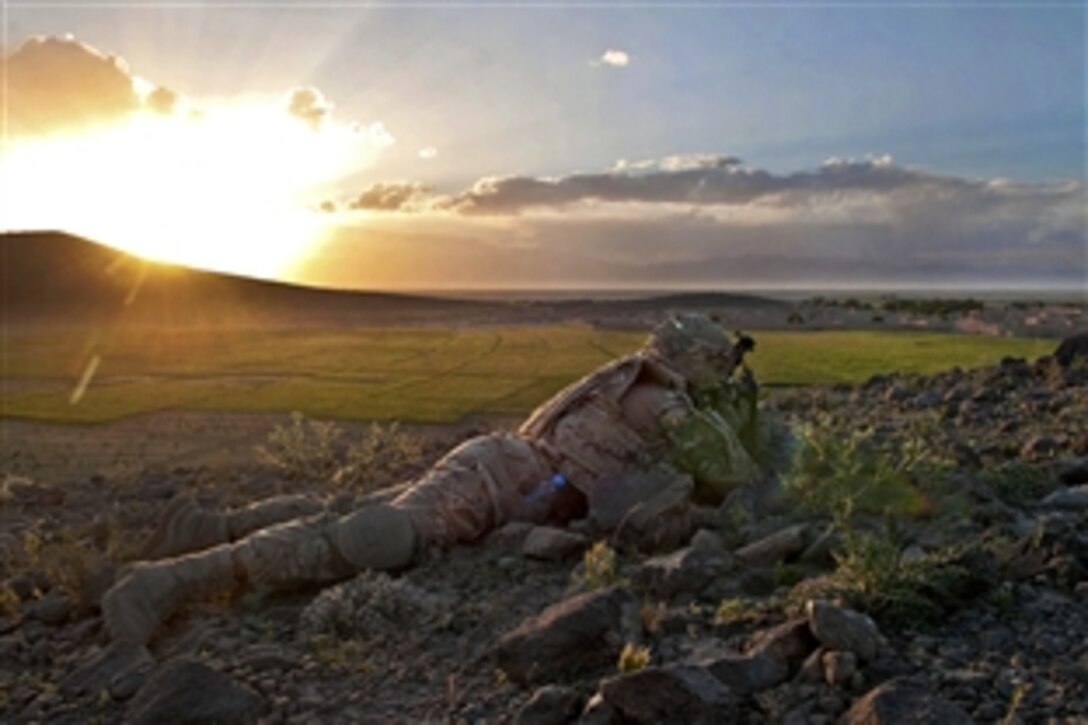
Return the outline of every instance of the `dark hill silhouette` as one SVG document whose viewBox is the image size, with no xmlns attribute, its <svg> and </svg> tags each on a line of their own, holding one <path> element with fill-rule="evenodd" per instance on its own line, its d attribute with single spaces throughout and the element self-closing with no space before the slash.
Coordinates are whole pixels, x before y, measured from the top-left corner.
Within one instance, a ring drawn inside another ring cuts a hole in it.
<svg viewBox="0 0 1088 725">
<path fill-rule="evenodd" d="M 583 321 L 644 328 L 668 313 L 687 310 L 743 310 L 776 313 L 787 305 L 776 300 L 745 295 L 705 292 L 630 299 L 594 299 L 543 301 L 485 300 L 325 289 L 253 279 L 149 261 L 82 238 L 59 232 L 21 232 L 0 234 L 3 318 L 8 326 L 152 325 L 157 327 L 220 326 L 287 327 L 299 326 L 322 327 L 387 324 L 461 324 Z"/>
<path fill-rule="evenodd" d="M 327 325 L 452 318 L 485 315 L 498 305 L 467 300 L 451 300 L 408 295 L 330 290 L 254 279 L 153 262 L 74 236 L 55 232 L 25 232 L 0 235 L 0 256 L 3 266 L 3 300 L 5 319 L 12 324 L 83 324 L 115 317 L 114 322 L 176 326 L 219 324 L 286 325 Z"/>
</svg>

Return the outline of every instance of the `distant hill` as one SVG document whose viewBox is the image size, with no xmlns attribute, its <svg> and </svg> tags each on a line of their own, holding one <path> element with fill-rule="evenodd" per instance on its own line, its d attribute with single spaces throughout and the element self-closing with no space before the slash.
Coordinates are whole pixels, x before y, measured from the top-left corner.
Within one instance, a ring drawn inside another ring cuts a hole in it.
<svg viewBox="0 0 1088 725">
<path fill-rule="evenodd" d="M 778 315 L 788 304 L 772 299 L 716 292 L 680 294 L 629 299 L 590 299 L 546 301 L 486 300 L 324 289 L 255 279 L 153 262 L 75 236 L 58 232 L 20 232 L 0 234 L 2 317 L 8 327 L 98 325 L 332 327 L 346 325 L 415 324 L 507 324 L 579 320 L 596 324 L 644 329 L 671 312 L 705 310 Z"/>
<path fill-rule="evenodd" d="M 3 267 L 2 301 L 5 320 L 10 324 L 82 324 L 109 320 L 120 323 L 176 325 L 326 325 L 457 318 L 463 316 L 480 316 L 501 305 L 467 300 L 449 300 L 422 296 L 330 290 L 260 280 L 172 265 L 156 263 L 74 236 L 52 231 L 0 234 L 0 257 Z"/>
</svg>

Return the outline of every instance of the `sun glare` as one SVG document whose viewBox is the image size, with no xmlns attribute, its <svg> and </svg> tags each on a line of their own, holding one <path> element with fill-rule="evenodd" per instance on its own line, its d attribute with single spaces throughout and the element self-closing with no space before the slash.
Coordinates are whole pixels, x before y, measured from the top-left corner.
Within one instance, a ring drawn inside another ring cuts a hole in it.
<svg viewBox="0 0 1088 725">
<path fill-rule="evenodd" d="M 6 229 L 61 229 L 153 259 L 263 277 L 280 276 L 316 242 L 323 228 L 323 216 L 316 208 L 322 187 L 372 161 L 375 150 L 366 135 L 339 124 L 316 128 L 285 113 L 280 104 L 247 102 L 167 117 L 143 113 L 120 125 L 62 137 L 10 140 L 0 161 L 7 200 L 0 214 L 0 224 Z"/>
</svg>

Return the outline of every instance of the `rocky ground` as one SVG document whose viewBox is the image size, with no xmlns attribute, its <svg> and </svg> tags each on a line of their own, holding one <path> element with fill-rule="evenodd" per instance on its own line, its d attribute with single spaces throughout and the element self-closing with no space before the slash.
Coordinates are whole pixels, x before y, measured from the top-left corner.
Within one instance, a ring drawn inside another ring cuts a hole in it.
<svg viewBox="0 0 1088 725">
<path fill-rule="evenodd" d="M 0 722 L 515 722 L 526 723 L 789 722 L 1088 722 L 1088 358 L 1068 360 L 1006 361 L 993 368 L 922 377 L 881 376 L 862 386 L 778 391 L 766 403 L 795 430 L 792 473 L 734 494 L 716 508 L 657 498 L 628 513 L 619 531 L 605 534 L 593 519 L 561 527 L 508 526 L 477 545 L 435 554 L 402 575 L 366 574 L 325 591 L 262 593 L 196 604 L 174 620 L 149 650 L 107 643 L 96 606 L 100 595 L 153 527 L 159 510 L 172 496 L 188 491 L 208 505 L 228 505 L 299 488 L 331 497 L 345 494 L 330 483 L 295 483 L 256 463 L 222 463 L 53 482 L 11 477 L 4 482 L 0 616 Z M 423 466 L 470 429 L 429 441 L 417 465 Z"/>
</svg>

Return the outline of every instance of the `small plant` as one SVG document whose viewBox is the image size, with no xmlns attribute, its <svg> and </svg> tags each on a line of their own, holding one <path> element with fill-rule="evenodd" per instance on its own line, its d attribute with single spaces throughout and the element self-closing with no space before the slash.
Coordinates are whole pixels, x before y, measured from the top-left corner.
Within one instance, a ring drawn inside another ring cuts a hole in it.
<svg viewBox="0 0 1088 725">
<path fill-rule="evenodd" d="M 648 632 L 655 632 L 659 629 L 667 611 L 667 604 L 664 602 L 644 602 L 640 609 L 640 618 L 643 629 Z"/>
<path fill-rule="evenodd" d="M 1054 488 L 1054 480 L 1043 467 L 1030 465 L 1022 461 L 1013 460 L 983 471 L 979 475 L 980 480 L 992 488 L 994 492 L 1004 500 L 1016 504 L 1033 501 L 1044 496 Z"/>
<path fill-rule="evenodd" d="M 872 432 L 845 433 L 823 426 L 802 428 L 793 466 L 785 476 L 787 485 L 794 493 L 803 508 L 814 514 L 840 517 L 854 513 L 919 515 L 929 512 L 929 502 L 924 492 L 939 490 L 950 465 L 934 453 L 926 438 L 919 433 L 896 445 L 895 451 L 883 450 L 879 439 Z"/>
<path fill-rule="evenodd" d="M 346 461 L 334 475 L 333 481 L 336 485 L 350 488 L 358 492 L 363 492 L 380 489 L 396 482 L 397 478 L 413 466 L 422 455 L 422 448 L 416 439 L 401 430 L 397 421 L 386 425 L 373 422 L 362 439 L 350 445 L 347 451 Z"/>
<path fill-rule="evenodd" d="M 584 589 L 591 590 L 603 588 L 617 583 L 621 580 L 616 571 L 616 551 L 609 546 L 607 542 L 602 540 L 595 543 L 590 549 L 584 553 L 582 570 L 576 573 L 574 577 L 576 583 Z"/>
<path fill-rule="evenodd" d="M 776 587 L 792 587 L 804 579 L 805 573 L 803 569 L 798 565 L 780 561 L 775 564 L 773 572 L 774 583 Z"/>
<path fill-rule="evenodd" d="M 20 609 L 20 600 L 18 596 L 10 586 L 5 585 L 0 588 L 0 615 L 11 617 L 18 616 Z"/>
<path fill-rule="evenodd" d="M 651 653 L 649 647 L 636 645 L 632 643 L 628 642 L 624 646 L 620 654 L 618 662 L 618 668 L 621 673 L 625 673 L 635 672 L 643 669 L 648 666 L 651 658 Z"/>
<path fill-rule="evenodd" d="M 760 620 L 769 614 L 780 610 L 782 602 L 777 598 L 773 597 L 761 600 L 749 600 L 733 597 L 722 599 L 719 603 L 714 612 L 713 624 L 718 627 L 723 627 L 733 624 Z"/>
<path fill-rule="evenodd" d="M 892 532 L 879 535 L 865 532 L 846 531 L 843 536 L 843 552 L 836 557 L 837 568 L 829 577 L 800 584 L 793 595 L 840 597 L 877 618 L 894 625 L 916 626 L 934 623 L 946 612 L 989 589 L 996 562 L 992 551 L 983 544 L 950 547 L 929 553 L 920 558 L 904 560 L 900 553 L 900 543 Z"/>
<path fill-rule="evenodd" d="M 296 411 L 291 414 L 290 424 L 276 426 L 269 436 L 266 444 L 255 448 L 260 459 L 290 480 L 309 480 L 330 478 L 340 466 L 337 454 L 338 445 L 343 435 L 342 429 L 334 423 L 306 419 L 302 413 Z"/>
<path fill-rule="evenodd" d="M 1019 720 L 1017 713 L 1023 704 L 1026 697 L 1032 689 L 1032 684 L 1029 682 L 1025 682 L 1016 686 L 1011 695 L 1008 709 L 1004 717 L 1001 722 L 1002 725 L 1011 725 Z"/>
</svg>

